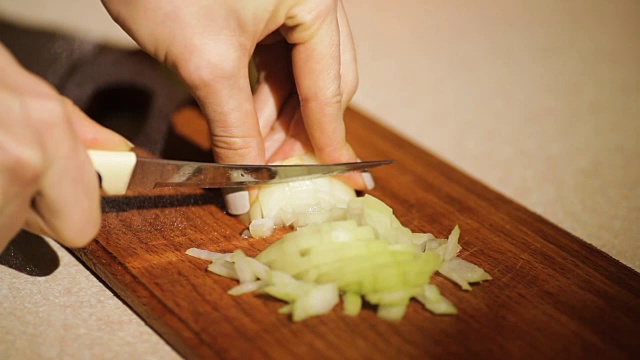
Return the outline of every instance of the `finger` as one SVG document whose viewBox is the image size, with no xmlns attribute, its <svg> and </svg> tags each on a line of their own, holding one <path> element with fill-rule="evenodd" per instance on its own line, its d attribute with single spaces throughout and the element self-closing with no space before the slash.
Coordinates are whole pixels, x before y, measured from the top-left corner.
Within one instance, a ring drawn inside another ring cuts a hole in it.
<svg viewBox="0 0 640 360">
<path fill-rule="evenodd" d="M 293 89 L 293 76 L 291 72 L 290 59 L 290 45 L 283 41 L 267 45 L 259 45 L 254 54 L 254 59 L 260 76 L 258 86 L 254 94 L 254 102 L 262 136 L 265 137 L 278 117 L 283 105 Z"/>
<path fill-rule="evenodd" d="M 337 16 L 336 4 L 332 2 L 323 2 L 332 4 L 331 8 L 323 10 L 314 20 L 317 24 L 304 24 L 306 18 L 302 18 L 293 30 L 285 35 L 288 41 L 295 43 L 292 52 L 292 66 L 300 101 L 303 118 L 317 157 L 322 162 L 335 162 L 355 160 L 355 156 L 346 143 L 345 130 L 342 118 L 342 94 L 340 68 L 341 64 L 340 53 L 340 37 Z"/>
<path fill-rule="evenodd" d="M 280 112 L 277 119 L 272 126 L 268 134 L 264 137 L 265 151 L 268 163 L 286 158 L 276 154 L 277 151 L 290 135 L 291 125 L 293 121 L 296 117 L 301 119 L 300 114 L 299 103 L 297 96 L 293 96 L 288 99 Z"/>
<path fill-rule="evenodd" d="M 109 150 L 130 150 L 134 145 L 122 136 L 111 130 L 104 127 L 91 119 L 69 99 L 64 98 L 65 105 L 75 132 L 86 149 Z"/>
<path fill-rule="evenodd" d="M 359 77 L 358 72 L 356 51 L 351 29 L 343 2 L 339 0 L 338 13 L 338 20 L 340 32 L 341 74 L 341 82 L 343 94 L 342 103 L 342 109 L 345 110 L 355 94 L 359 84 Z M 359 175 L 355 174 L 348 174 L 343 176 L 343 180 L 348 183 L 359 183 L 359 177 L 363 180 L 367 190 L 372 190 L 375 186 L 375 182 L 370 172 L 364 172 Z"/>
<path fill-rule="evenodd" d="M 293 127 L 292 131 L 297 132 L 300 136 L 293 135 L 286 138 L 275 151 L 270 159 L 270 162 L 287 159 L 296 156 L 311 152 L 310 144 L 308 139 L 304 130 L 300 131 L 295 128 L 304 128 L 302 120 L 299 115 L 292 123 Z"/>
<path fill-rule="evenodd" d="M 338 8 L 338 20 L 340 35 L 341 70 L 341 82 L 343 94 L 342 103 L 343 111 L 348 106 L 356 92 L 359 80 L 358 75 L 356 51 L 350 26 L 342 1 L 339 1 Z"/>
<path fill-rule="evenodd" d="M 11 240 L 20 230 L 27 215 L 31 198 L 29 194 L 30 190 L 22 191 L 15 191 L 15 189 L 5 185 L 13 183 L 9 177 L 12 175 L 4 172 L 0 175 L 0 254 Z"/>
<path fill-rule="evenodd" d="M 340 69 L 342 60 L 340 54 L 340 36 L 337 3 L 331 2 L 325 2 L 331 5 L 328 9 L 323 9 L 320 15 L 315 18 L 316 24 L 305 24 L 303 19 L 308 19 L 309 15 L 296 19 L 297 13 L 293 13 L 291 19 L 287 25 L 291 25 L 292 29 L 284 32 L 287 40 L 296 44 L 292 51 L 293 71 L 300 100 L 302 114 L 305 126 L 316 155 L 320 162 L 327 163 L 357 161 L 357 157 L 346 140 L 342 103 L 343 98 Z M 353 174 L 344 179 L 356 188 L 362 189 L 367 186 L 361 176 Z"/>
<path fill-rule="evenodd" d="M 178 70 L 192 90 L 209 123 L 212 141 L 212 147 L 216 160 L 221 163 L 264 163 L 264 154 L 261 134 L 254 106 L 249 80 L 248 69 L 249 55 L 245 54 L 234 44 L 230 44 L 224 39 L 212 46 L 210 50 L 201 49 L 199 54 L 191 53 L 188 59 L 176 65 Z"/>
<path fill-rule="evenodd" d="M 32 200 L 31 207 L 26 219 L 25 228 L 36 233 L 49 236 L 63 244 L 72 247 L 83 246 L 93 239 L 99 228 L 101 215 L 98 179 L 84 147 L 77 138 L 72 127 L 68 108 L 61 99 L 57 107 L 53 101 L 31 110 L 33 119 L 40 119 L 40 126 L 46 127 L 48 131 L 46 135 L 43 173 L 38 183 L 38 190 Z M 51 118 L 57 121 L 47 120 Z"/>
<path fill-rule="evenodd" d="M 286 159 L 306 153 L 312 153 L 313 149 L 306 131 L 297 99 L 293 97 L 287 104 L 288 109 L 282 114 L 287 117 L 278 120 L 284 132 L 284 136 L 280 135 L 281 141 L 269 159 L 270 162 Z"/>
<path fill-rule="evenodd" d="M 230 40 L 222 38 L 212 42 L 209 48 L 197 47 L 201 53 L 189 53 L 187 58 L 179 59 L 176 67 L 185 81 L 190 87 L 208 121 L 211 134 L 212 151 L 217 162 L 237 164 L 265 164 L 264 146 L 253 102 L 253 97 L 249 81 L 248 66 L 251 51 L 240 48 Z M 236 215 L 248 212 L 250 205 L 248 192 L 244 190 L 225 192 L 225 200 L 228 212 Z"/>
<path fill-rule="evenodd" d="M 265 138 L 265 143 L 269 144 L 271 137 L 276 137 L 279 142 L 277 147 L 268 159 L 269 163 L 293 157 L 302 154 L 311 152 L 312 148 L 296 101 L 289 101 L 285 107 L 283 115 L 289 113 L 291 117 L 284 119 L 278 119 L 277 124 L 282 124 L 278 129 L 271 132 L 266 140 Z M 370 190 L 375 187 L 375 183 L 371 174 L 367 172 L 361 173 L 350 173 L 337 176 L 338 178 L 354 188 L 359 181 L 363 181 L 366 189 Z"/>
</svg>

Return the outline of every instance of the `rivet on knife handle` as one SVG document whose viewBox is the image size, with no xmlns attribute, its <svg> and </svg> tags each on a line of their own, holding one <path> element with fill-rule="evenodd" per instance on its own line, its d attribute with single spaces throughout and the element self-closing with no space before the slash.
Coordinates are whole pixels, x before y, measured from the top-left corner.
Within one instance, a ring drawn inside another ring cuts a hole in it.
<svg viewBox="0 0 640 360">
<path fill-rule="evenodd" d="M 121 195 L 125 193 L 127 189 L 134 169 L 137 161 L 137 157 L 135 153 L 130 151 L 115 151 L 93 150 L 86 150 L 95 168 L 99 175 L 101 180 L 101 186 L 104 192 L 109 195 Z"/>
</svg>

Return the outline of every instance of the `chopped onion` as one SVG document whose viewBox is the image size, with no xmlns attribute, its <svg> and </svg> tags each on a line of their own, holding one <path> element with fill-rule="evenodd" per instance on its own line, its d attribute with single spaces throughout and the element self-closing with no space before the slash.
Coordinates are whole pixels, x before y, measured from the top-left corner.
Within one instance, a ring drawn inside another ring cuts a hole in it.
<svg viewBox="0 0 640 360">
<path fill-rule="evenodd" d="M 377 316 L 383 319 L 390 321 L 398 321 L 403 318 L 407 308 L 409 302 L 409 298 L 404 303 L 388 305 L 380 305 L 377 310 Z"/>
<path fill-rule="evenodd" d="M 239 284 L 228 291 L 233 296 L 255 291 L 262 292 L 288 303 L 277 311 L 283 314 L 291 314 L 293 321 L 301 321 L 309 317 L 328 313 L 339 301 L 342 293 L 343 313 L 350 316 L 358 316 L 364 301 L 377 307 L 377 316 L 390 321 L 402 320 L 411 299 L 416 299 L 434 314 L 457 314 L 457 308 L 441 294 L 437 286 L 429 283 L 432 276 L 436 271 L 458 284 L 465 290 L 471 289 L 469 283 L 492 279 L 483 269 L 458 257 L 460 228 L 456 225 L 447 239 L 440 239 L 429 233 L 414 233 L 400 223 L 389 206 L 371 195 L 355 197 L 355 191 L 336 179 L 323 178 L 314 180 L 260 187 L 257 199 L 251 206 L 249 231 L 253 238 L 271 236 L 274 226 L 294 226 L 296 230 L 287 234 L 253 258 L 246 256 L 241 249 L 228 255 L 190 248 L 186 254 L 211 261 L 208 270 L 220 275 L 239 280 Z M 283 163 L 316 163 L 315 159 L 304 156 Z"/>
<path fill-rule="evenodd" d="M 262 280 L 255 280 L 257 281 L 244 282 L 234 287 L 228 291 L 229 294 L 236 296 L 260 290 L 266 285 L 266 281 Z"/>
<path fill-rule="evenodd" d="M 469 283 L 480 282 L 486 280 L 490 280 L 491 276 L 482 269 L 476 265 L 457 257 L 454 257 L 444 262 L 443 262 L 438 271 L 443 275 L 461 286 L 462 289 L 467 290 L 471 290 Z"/>
<path fill-rule="evenodd" d="M 219 275 L 233 279 L 238 280 L 239 278 L 233 263 L 225 261 L 219 260 L 214 260 L 207 268 L 207 270 Z"/>
<path fill-rule="evenodd" d="M 274 230 L 274 218 L 263 218 L 261 219 L 257 219 L 251 222 L 249 227 L 250 235 L 254 238 L 262 238 L 270 236 Z"/>
<path fill-rule="evenodd" d="M 460 232 L 459 226 L 456 225 L 450 235 L 447 242 L 446 247 L 444 250 L 443 260 L 449 260 L 457 255 L 460 249 L 458 245 L 458 241 Z"/>
<path fill-rule="evenodd" d="M 314 285 L 309 283 L 300 281 L 296 281 L 296 282 L 280 284 L 275 284 L 269 285 L 263 288 L 264 292 L 274 297 L 284 301 L 290 302 L 294 302 L 304 294 L 308 292 Z"/>
<path fill-rule="evenodd" d="M 361 310 L 362 306 L 362 297 L 360 294 L 353 292 L 345 292 L 342 297 L 343 307 L 343 314 L 350 316 L 357 316 Z"/>
<path fill-rule="evenodd" d="M 185 252 L 186 254 L 203 260 L 207 260 L 211 261 L 220 260 L 230 259 L 230 254 L 222 253 L 205 250 L 194 248 L 190 248 Z"/>
<path fill-rule="evenodd" d="M 449 236 L 446 243 L 438 247 L 435 251 L 441 255 L 444 260 L 438 270 L 440 274 L 460 285 L 463 290 L 471 290 L 469 283 L 479 282 L 491 279 L 491 276 L 478 266 L 456 256 L 461 248 L 458 242 L 460 230 L 457 224 Z"/>
<path fill-rule="evenodd" d="M 442 296 L 439 290 L 436 285 L 430 284 L 426 284 L 423 288 L 423 292 L 415 297 L 419 301 L 429 310 L 435 314 L 446 315 L 456 314 L 457 310 L 453 304 L 449 300 Z"/>
<path fill-rule="evenodd" d="M 328 313 L 339 301 L 339 294 L 337 285 L 334 283 L 328 283 L 314 286 L 308 291 L 303 294 L 293 303 L 292 316 L 293 321 L 301 321 L 309 317 Z"/>
</svg>

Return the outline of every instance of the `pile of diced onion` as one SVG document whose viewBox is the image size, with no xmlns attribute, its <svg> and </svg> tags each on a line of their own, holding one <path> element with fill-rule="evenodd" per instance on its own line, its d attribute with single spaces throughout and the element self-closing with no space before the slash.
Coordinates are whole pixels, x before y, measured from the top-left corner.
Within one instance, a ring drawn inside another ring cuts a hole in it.
<svg viewBox="0 0 640 360">
<path fill-rule="evenodd" d="M 232 296 L 253 292 L 265 293 L 288 303 L 279 309 L 279 313 L 290 314 L 294 322 L 328 313 L 342 300 L 343 313 L 354 317 L 360 312 L 363 301 L 376 306 L 378 317 L 388 320 L 402 320 L 411 299 L 416 299 L 434 314 L 456 314 L 456 308 L 429 280 L 436 271 L 466 290 L 472 290 L 469 284 L 492 279 L 483 269 L 458 257 L 460 232 L 457 225 L 447 239 L 439 239 L 429 233 L 414 233 L 400 223 L 389 206 L 371 195 L 356 197 L 356 192 L 335 178 L 322 178 L 312 180 L 265 186 L 261 187 L 257 199 L 252 205 L 249 232 L 253 238 L 270 236 L 275 226 L 293 226 L 295 230 L 285 235 L 254 258 L 246 256 L 241 249 L 226 254 L 197 249 L 186 250 L 189 255 L 211 261 L 208 270 L 219 275 L 238 280 L 239 284 L 228 291 Z M 311 157 L 292 159 L 285 163 L 313 162 Z"/>
</svg>

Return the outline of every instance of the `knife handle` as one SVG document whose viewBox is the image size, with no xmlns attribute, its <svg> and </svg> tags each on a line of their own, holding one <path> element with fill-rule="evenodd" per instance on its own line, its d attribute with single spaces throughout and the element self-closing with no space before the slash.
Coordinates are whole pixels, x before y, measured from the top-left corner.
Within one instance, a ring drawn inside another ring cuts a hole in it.
<svg viewBox="0 0 640 360">
<path fill-rule="evenodd" d="M 109 195 L 123 195 L 126 191 L 138 158 L 135 153 L 131 151 L 86 150 L 100 179 L 100 184 L 103 191 Z"/>
</svg>

